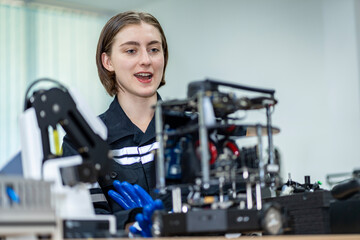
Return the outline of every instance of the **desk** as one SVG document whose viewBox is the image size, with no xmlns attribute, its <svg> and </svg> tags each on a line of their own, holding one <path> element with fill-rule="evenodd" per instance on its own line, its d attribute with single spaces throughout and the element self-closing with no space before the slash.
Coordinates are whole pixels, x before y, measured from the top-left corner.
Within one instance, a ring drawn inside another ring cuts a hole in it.
<svg viewBox="0 0 360 240">
<path fill-rule="evenodd" d="M 229 240 L 233 239 L 240 240 L 360 240 L 360 234 L 345 234 L 347 235 L 341 234 L 334 234 L 330 235 L 290 235 L 268 236 L 243 236 L 236 238 L 227 238 L 219 236 L 215 237 L 209 236 L 203 237 L 205 236 L 183 237 L 175 237 L 153 238 L 149 238 L 152 240 Z M 129 238 L 117 238 L 113 240 L 129 240 Z M 111 240 L 109 239 L 97 239 L 100 240 Z M 76 240 L 80 240 L 78 239 L 73 239 Z"/>
</svg>

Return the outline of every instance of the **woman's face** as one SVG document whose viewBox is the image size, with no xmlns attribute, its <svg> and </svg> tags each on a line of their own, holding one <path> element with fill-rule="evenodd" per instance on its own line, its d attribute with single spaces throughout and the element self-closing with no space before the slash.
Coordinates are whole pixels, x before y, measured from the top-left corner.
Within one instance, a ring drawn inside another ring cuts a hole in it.
<svg viewBox="0 0 360 240">
<path fill-rule="evenodd" d="M 126 26 L 121 30 L 117 34 L 114 38 L 110 56 L 105 53 L 102 54 L 102 61 L 105 68 L 111 72 L 115 71 L 116 79 L 118 84 L 122 90 L 119 89 L 120 94 L 128 94 L 139 97 L 150 97 L 155 94 L 159 86 L 163 76 L 164 62 L 164 53 L 162 47 L 161 36 L 159 30 L 151 25 L 143 22 L 140 24 L 135 24 Z"/>
</svg>

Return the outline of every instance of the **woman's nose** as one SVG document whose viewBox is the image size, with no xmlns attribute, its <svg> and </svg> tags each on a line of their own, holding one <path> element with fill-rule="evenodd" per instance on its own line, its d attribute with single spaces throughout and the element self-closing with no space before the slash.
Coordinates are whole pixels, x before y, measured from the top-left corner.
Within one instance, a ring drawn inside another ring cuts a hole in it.
<svg viewBox="0 0 360 240">
<path fill-rule="evenodd" d="M 140 64 L 143 65 L 149 65 L 151 63 L 151 59 L 148 52 L 146 51 L 142 51 L 140 58 Z"/>
</svg>

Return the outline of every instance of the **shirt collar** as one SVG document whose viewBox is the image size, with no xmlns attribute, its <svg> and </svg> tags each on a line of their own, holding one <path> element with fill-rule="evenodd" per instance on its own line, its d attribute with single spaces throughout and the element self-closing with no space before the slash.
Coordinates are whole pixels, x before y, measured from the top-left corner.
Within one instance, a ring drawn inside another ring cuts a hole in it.
<svg viewBox="0 0 360 240">
<path fill-rule="evenodd" d="M 99 117 L 104 121 L 104 122 L 108 130 L 108 137 L 107 141 L 109 145 L 110 144 L 116 141 L 121 138 L 132 135 L 136 132 L 137 128 L 131 121 L 127 116 L 121 107 L 116 96 L 110 105 L 108 110 Z M 140 145 L 144 144 L 149 141 L 153 138 L 155 138 L 155 115 L 154 115 L 140 143 Z M 157 92 L 157 100 L 161 100 L 160 96 Z"/>
</svg>

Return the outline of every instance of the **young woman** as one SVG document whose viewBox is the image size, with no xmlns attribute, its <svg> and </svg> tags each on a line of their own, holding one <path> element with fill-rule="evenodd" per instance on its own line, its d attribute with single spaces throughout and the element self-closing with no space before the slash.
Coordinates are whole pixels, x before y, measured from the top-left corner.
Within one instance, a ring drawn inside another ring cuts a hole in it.
<svg viewBox="0 0 360 240">
<path fill-rule="evenodd" d="M 126 224 L 133 222 L 137 213 L 142 212 L 139 208 L 124 210 L 107 194 L 109 190 L 114 190 L 113 181 L 117 179 L 121 182 L 126 181 L 132 184 L 137 184 L 151 194 L 155 184 L 155 166 L 152 151 L 158 147 L 155 137 L 155 123 L 153 107 L 160 98 L 156 90 L 165 84 L 164 76 L 168 58 L 168 51 L 166 39 L 162 28 L 157 19 L 148 13 L 136 12 L 125 12 L 112 17 L 106 24 L 101 33 L 97 47 L 96 60 L 98 71 L 101 82 L 110 96 L 115 96 L 107 111 L 99 116 L 108 128 L 108 136 L 107 141 L 113 153 L 113 160 L 107 178 L 99 178 L 97 187 L 91 189 L 91 193 L 96 212 L 100 214 L 114 214 L 117 219 L 118 228 L 124 228 Z M 63 145 L 64 156 L 77 154 L 70 142 L 65 137 Z"/>
</svg>

